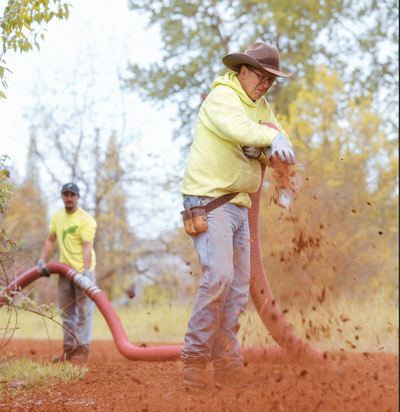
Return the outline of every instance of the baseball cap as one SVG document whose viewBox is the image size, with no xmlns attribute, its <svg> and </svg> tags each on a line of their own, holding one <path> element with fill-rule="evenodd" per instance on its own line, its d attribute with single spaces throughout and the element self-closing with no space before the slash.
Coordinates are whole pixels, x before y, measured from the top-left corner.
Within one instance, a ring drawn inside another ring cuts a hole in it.
<svg viewBox="0 0 400 412">
<path fill-rule="evenodd" d="M 65 192 L 71 192 L 76 194 L 79 195 L 79 190 L 78 186 L 74 183 L 67 183 L 62 186 L 61 194 L 63 194 Z"/>
</svg>

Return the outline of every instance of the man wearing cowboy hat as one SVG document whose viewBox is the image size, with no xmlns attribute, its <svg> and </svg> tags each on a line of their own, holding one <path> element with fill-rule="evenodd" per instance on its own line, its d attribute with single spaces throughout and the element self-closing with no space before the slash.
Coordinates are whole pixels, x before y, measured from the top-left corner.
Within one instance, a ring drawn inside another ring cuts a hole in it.
<svg viewBox="0 0 400 412">
<path fill-rule="evenodd" d="M 207 214 L 208 230 L 192 237 L 202 268 L 204 280 L 199 289 L 189 323 L 181 358 L 183 362 L 182 378 L 185 385 L 204 388 L 207 383 L 204 369 L 211 358 L 214 368 L 215 382 L 221 386 L 251 384 L 262 379 L 245 373 L 239 343 L 236 338 L 239 316 L 245 309 L 248 299 L 250 276 L 250 254 L 248 213 L 251 203 L 249 195 L 257 191 L 261 182 L 261 163 L 271 163 L 280 161 L 290 165 L 295 164 L 295 156 L 288 136 L 277 121 L 264 96 L 278 77 L 291 77 L 294 73 L 284 74 L 279 67 L 279 52 L 277 47 L 258 42 L 251 45 L 245 53 L 228 54 L 221 60 L 231 71 L 215 81 L 209 94 L 201 106 L 197 121 L 193 143 L 185 172 L 182 191 L 185 208 L 207 204 L 215 198 L 231 193 L 238 193 L 233 199 Z M 279 131 L 261 124 L 265 122 L 273 123 Z"/>
</svg>

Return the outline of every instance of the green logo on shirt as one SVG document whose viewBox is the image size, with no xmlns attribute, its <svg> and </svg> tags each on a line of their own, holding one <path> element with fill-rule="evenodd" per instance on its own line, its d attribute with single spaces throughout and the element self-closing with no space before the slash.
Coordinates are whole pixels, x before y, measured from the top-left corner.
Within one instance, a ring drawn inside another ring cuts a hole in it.
<svg viewBox="0 0 400 412">
<path fill-rule="evenodd" d="M 78 226 L 73 226 L 67 229 L 68 230 L 63 230 L 63 234 L 62 241 L 65 248 L 70 254 L 76 255 L 80 255 L 82 253 L 75 253 L 70 251 L 67 247 L 65 243 L 65 238 L 67 234 L 73 233 L 77 230 Z"/>
</svg>

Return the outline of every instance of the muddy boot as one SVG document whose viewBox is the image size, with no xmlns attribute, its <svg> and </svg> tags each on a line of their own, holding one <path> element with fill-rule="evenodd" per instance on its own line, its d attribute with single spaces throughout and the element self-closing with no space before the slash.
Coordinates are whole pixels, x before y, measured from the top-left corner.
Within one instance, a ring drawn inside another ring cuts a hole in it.
<svg viewBox="0 0 400 412">
<path fill-rule="evenodd" d="M 88 346 L 87 348 L 78 347 L 73 355 L 70 360 L 73 361 L 88 361 L 89 355 L 89 350 Z"/>
<path fill-rule="evenodd" d="M 195 364 L 188 364 L 184 366 L 181 372 L 182 378 L 182 382 L 185 386 L 189 386 L 201 389 L 205 388 L 207 382 L 205 372 L 205 366 L 207 365 L 193 363 Z"/>
<path fill-rule="evenodd" d="M 252 373 L 247 370 L 243 367 L 233 371 L 231 371 L 225 374 L 221 374 L 215 375 L 215 385 L 220 388 L 227 387 L 237 387 L 256 386 L 265 383 L 268 379 L 267 374 L 260 374 Z"/>
<path fill-rule="evenodd" d="M 74 353 L 68 352 L 64 352 L 62 355 L 58 356 L 54 356 L 52 359 L 52 361 L 53 363 L 57 363 L 66 361 L 70 361 Z"/>
</svg>

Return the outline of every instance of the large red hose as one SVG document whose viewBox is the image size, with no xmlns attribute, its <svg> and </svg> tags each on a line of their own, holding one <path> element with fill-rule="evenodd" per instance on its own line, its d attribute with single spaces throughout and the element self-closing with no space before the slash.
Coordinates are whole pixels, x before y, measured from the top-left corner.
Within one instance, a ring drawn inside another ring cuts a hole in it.
<svg viewBox="0 0 400 412">
<path fill-rule="evenodd" d="M 260 245 L 259 220 L 260 201 L 263 184 L 261 184 L 259 190 L 250 196 L 252 202 L 252 206 L 249 211 L 249 218 L 250 236 L 252 240 L 250 254 L 251 268 L 250 293 L 254 304 L 264 324 L 272 337 L 284 351 L 292 357 L 299 359 L 319 361 L 323 360 L 327 357 L 322 351 L 312 348 L 299 338 L 286 321 L 279 309 L 276 303 L 268 283 L 263 264 Z M 266 166 L 262 164 L 262 183 L 265 175 Z"/>
<path fill-rule="evenodd" d="M 47 266 L 50 272 L 64 276 L 80 288 L 94 301 L 104 317 L 110 329 L 119 352 L 125 357 L 131 360 L 160 361 L 176 360 L 180 358 L 182 346 L 165 346 L 140 348 L 129 343 L 126 333 L 117 314 L 108 299 L 98 287 L 92 284 L 90 280 L 66 264 L 55 262 L 48 262 Z M 279 355 L 283 352 L 279 346 L 267 346 L 263 347 L 243 347 L 241 353 L 247 358 L 268 358 Z M 36 266 L 21 275 L 14 281 L 9 284 L 6 290 L 11 291 L 21 290 L 41 277 Z M 0 308 L 6 301 L 6 297 L 0 297 Z"/>
<path fill-rule="evenodd" d="M 245 357 L 270 358 L 282 353 L 282 348 L 288 355 L 298 359 L 321 361 L 327 357 L 322 351 L 312 348 L 300 339 L 288 324 L 281 313 L 274 299 L 265 274 L 261 253 L 259 230 L 259 217 L 260 201 L 263 184 L 261 183 L 259 190 L 251 196 L 252 206 L 249 211 L 249 217 L 250 235 L 252 240 L 251 247 L 251 272 L 250 293 L 256 308 L 265 326 L 279 346 L 242 347 L 241 352 Z M 99 288 L 92 284 L 90 280 L 69 266 L 58 262 L 51 262 L 47 264 L 51 273 L 57 273 L 67 278 L 83 290 L 96 304 L 108 323 L 118 349 L 122 355 L 131 360 L 161 361 L 176 360 L 180 358 L 182 346 L 168 346 L 139 348 L 130 344 L 120 320 L 110 302 Z M 40 277 L 36 266 L 21 275 L 7 286 L 7 291 L 20 290 L 36 280 Z M 0 297 L 0 306 L 6 302 L 5 297 Z M 265 173 L 265 166 L 262 166 L 262 183 Z"/>
</svg>

